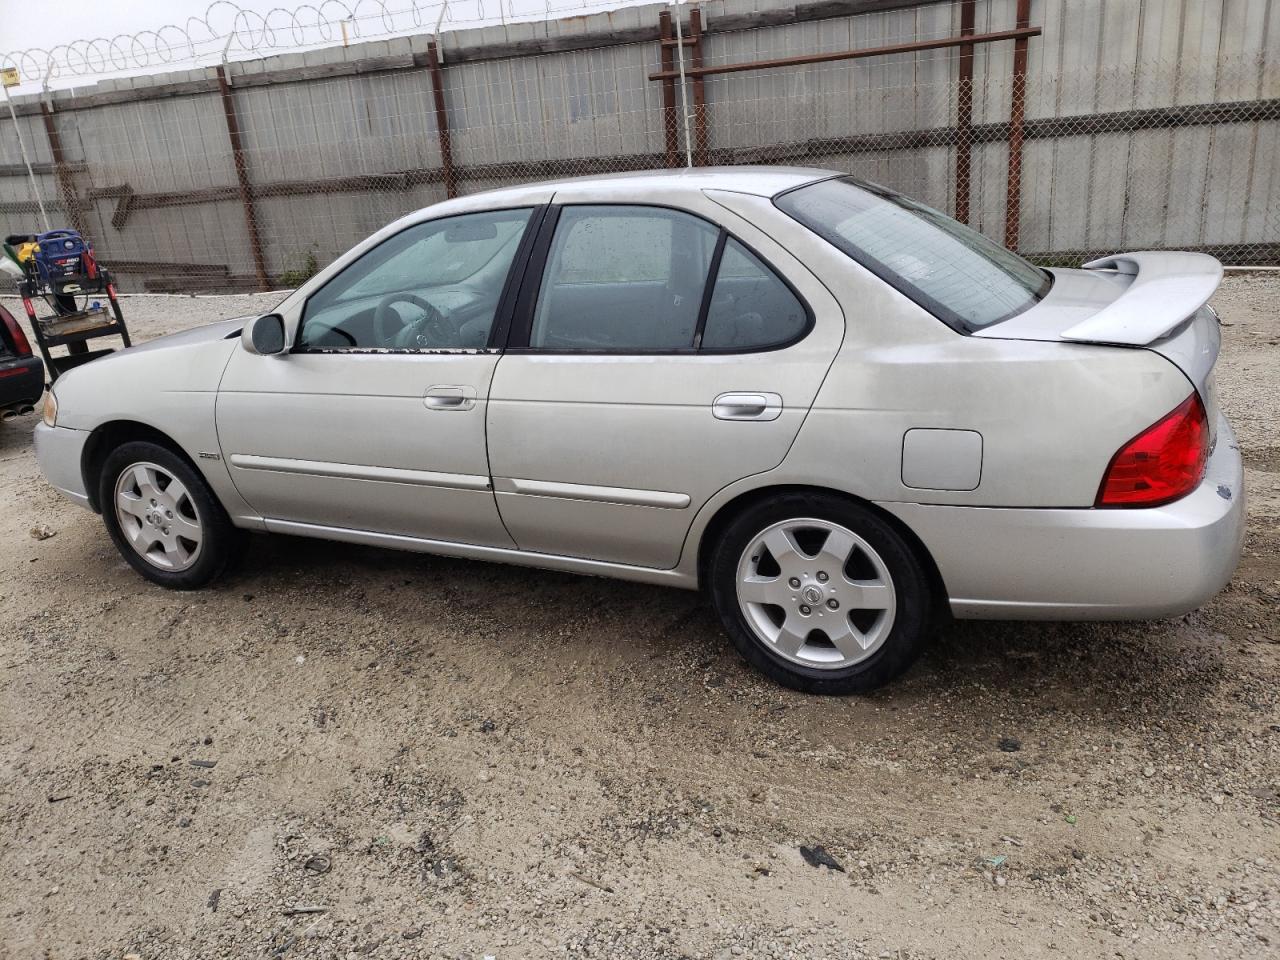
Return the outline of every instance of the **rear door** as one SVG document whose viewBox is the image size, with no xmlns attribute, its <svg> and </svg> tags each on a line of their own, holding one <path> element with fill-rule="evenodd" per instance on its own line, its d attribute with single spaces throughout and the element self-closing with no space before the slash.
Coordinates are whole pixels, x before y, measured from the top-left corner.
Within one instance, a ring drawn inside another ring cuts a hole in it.
<svg viewBox="0 0 1280 960">
<path fill-rule="evenodd" d="M 738 479 L 773 468 L 783 460 L 840 345 L 845 323 L 836 301 L 798 261 L 756 228 L 703 197 L 681 198 L 679 208 L 625 202 L 605 183 L 598 197 L 574 193 L 574 204 L 551 208 L 536 242 L 512 326 L 511 340 L 495 371 L 488 414 L 488 442 L 495 494 L 505 526 L 521 549 L 658 568 L 674 567 L 694 514 L 715 492 Z"/>
</svg>

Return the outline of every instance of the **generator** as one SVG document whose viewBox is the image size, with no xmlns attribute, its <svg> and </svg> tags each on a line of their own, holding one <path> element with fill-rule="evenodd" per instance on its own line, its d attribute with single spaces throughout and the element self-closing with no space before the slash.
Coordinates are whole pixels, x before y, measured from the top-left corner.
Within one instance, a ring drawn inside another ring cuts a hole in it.
<svg viewBox="0 0 1280 960">
<path fill-rule="evenodd" d="M 97 263 L 91 244 L 75 230 L 61 229 L 37 234 L 12 235 L 5 238 L 6 251 L 23 271 L 18 285 L 27 317 L 43 356 L 50 383 L 67 370 L 112 352 L 113 348 L 89 349 L 88 341 L 104 337 L 120 337 L 125 347 L 132 345 L 109 270 Z M 37 308 L 39 301 L 48 305 L 52 315 L 41 316 Z M 52 349 L 65 346 L 66 354 L 54 355 Z"/>
<path fill-rule="evenodd" d="M 97 279 L 97 269 L 91 245 L 75 231 L 63 229 L 46 232 L 37 236 L 33 260 L 38 280 L 56 296 L 80 294 L 86 283 L 91 283 Z"/>
<path fill-rule="evenodd" d="M 37 292 L 49 299 L 52 307 L 59 312 L 76 312 L 76 297 L 81 293 L 102 292 L 102 285 L 99 281 L 97 264 L 92 247 L 76 230 L 60 229 L 39 234 L 11 235 L 5 241 L 28 280 L 32 282 Z"/>
</svg>

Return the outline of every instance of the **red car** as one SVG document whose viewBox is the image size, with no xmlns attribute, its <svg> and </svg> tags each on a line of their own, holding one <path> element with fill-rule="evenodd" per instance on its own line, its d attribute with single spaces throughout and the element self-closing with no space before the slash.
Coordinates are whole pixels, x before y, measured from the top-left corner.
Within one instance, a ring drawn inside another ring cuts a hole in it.
<svg viewBox="0 0 1280 960">
<path fill-rule="evenodd" d="M 44 388 L 44 368 L 41 359 L 34 355 L 30 344 L 21 326 L 9 311 L 0 305 L 0 419 L 7 421 L 22 414 L 31 413 L 41 396 Z"/>
</svg>

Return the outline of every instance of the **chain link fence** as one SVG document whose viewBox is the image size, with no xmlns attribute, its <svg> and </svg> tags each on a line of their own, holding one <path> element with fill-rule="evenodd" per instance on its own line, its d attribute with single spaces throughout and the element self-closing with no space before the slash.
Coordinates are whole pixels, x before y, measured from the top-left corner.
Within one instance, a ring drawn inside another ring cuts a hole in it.
<svg viewBox="0 0 1280 960">
<path fill-rule="evenodd" d="M 52 100 L 52 109 L 23 102 L 18 122 L 37 151 L 36 178 L 54 220 L 81 228 L 133 290 L 223 290 L 292 286 L 395 217 L 452 196 L 538 180 L 692 164 L 790 164 L 848 172 L 892 187 L 958 217 L 1042 263 L 1070 265 L 1122 249 L 1204 249 L 1230 264 L 1280 264 L 1280 81 L 1271 50 L 1155 58 L 1107 67 L 1050 56 L 1060 37 L 978 39 L 1018 28 L 1014 3 L 981 5 L 975 25 L 959 2 L 925 4 L 901 16 L 866 16 L 709 33 L 687 7 L 659 19 L 647 6 L 654 39 L 519 56 L 440 55 L 423 37 L 379 46 L 379 56 L 335 58 L 190 72 L 181 79 Z M 0 219 L 6 234 L 36 229 L 37 209 L 7 135 L 0 140 Z M 821 62 L 788 63 L 795 58 L 951 40 L 967 27 L 975 42 Z M 1018 72 L 1018 43 L 1030 50 L 1030 63 Z"/>
<path fill-rule="evenodd" d="M 1061 41 L 1046 35 L 1030 39 L 1033 61 L 1021 81 L 1015 71 L 1013 41 L 994 42 L 976 49 L 972 80 L 962 79 L 959 50 L 942 49 L 847 61 L 754 70 L 704 77 L 709 163 L 785 163 L 836 169 L 889 186 L 948 213 L 1046 265 L 1070 265 L 1120 250 L 1167 248 L 1204 250 L 1233 265 L 1280 264 L 1280 173 L 1274 159 L 1280 146 L 1280 51 L 1263 48 L 1235 55 L 1178 56 L 1099 68 L 1096 62 L 1075 66 L 1035 56 L 1037 46 Z M 703 58 L 713 68 L 736 61 L 742 48 L 754 50 L 758 60 L 865 46 L 854 26 L 848 35 L 828 31 L 809 44 L 739 34 L 732 49 Z M 1010 175 L 1012 116 L 1022 114 L 1019 170 Z M 944 18 L 933 31 L 880 39 L 886 45 L 946 35 L 952 26 Z M 978 23 L 978 33 L 1015 25 L 1007 21 Z M 1012 237 L 1009 202 L 1016 204 Z"/>
</svg>

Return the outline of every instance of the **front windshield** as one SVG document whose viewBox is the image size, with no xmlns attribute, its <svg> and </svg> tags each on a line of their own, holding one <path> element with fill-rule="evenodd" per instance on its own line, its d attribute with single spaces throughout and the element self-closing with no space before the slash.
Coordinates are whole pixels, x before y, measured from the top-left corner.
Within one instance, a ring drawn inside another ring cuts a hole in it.
<svg viewBox="0 0 1280 960">
<path fill-rule="evenodd" d="M 1044 296 L 1052 282 L 1048 274 L 978 232 L 933 209 L 886 188 L 845 176 L 818 182 L 784 193 L 775 205 L 960 332 L 969 332 L 1000 322 L 1029 308 Z"/>
</svg>

